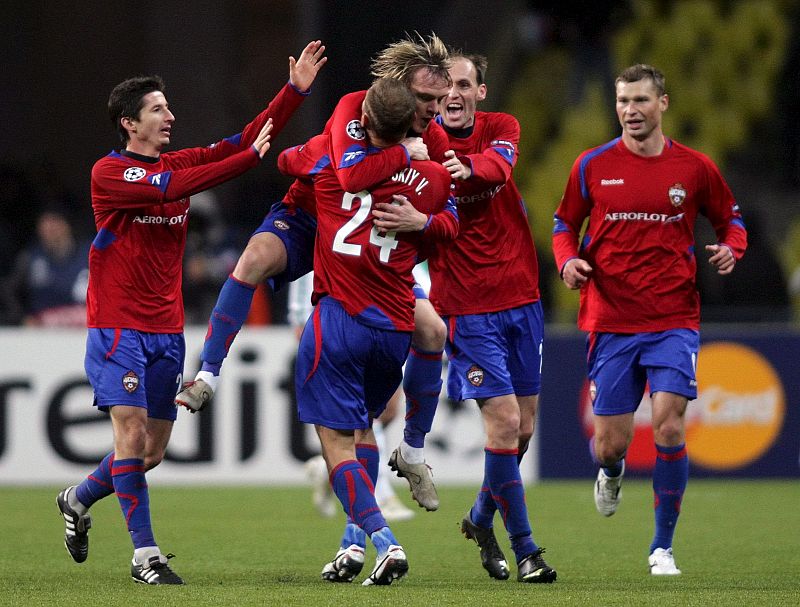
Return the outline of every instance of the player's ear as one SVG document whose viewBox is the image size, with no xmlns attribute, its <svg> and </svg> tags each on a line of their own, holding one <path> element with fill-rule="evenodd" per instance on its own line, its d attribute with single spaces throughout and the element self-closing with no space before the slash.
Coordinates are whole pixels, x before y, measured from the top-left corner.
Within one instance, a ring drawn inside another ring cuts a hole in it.
<svg viewBox="0 0 800 607">
<path fill-rule="evenodd" d="M 136 129 L 135 122 L 133 118 L 126 116 L 120 119 L 120 124 L 121 122 L 122 127 L 128 131 L 135 131 Z"/>
<path fill-rule="evenodd" d="M 367 129 L 369 124 L 369 120 L 368 116 L 366 112 L 362 112 L 361 119 L 360 117 L 360 122 L 362 126 L 365 130 Z"/>
<path fill-rule="evenodd" d="M 486 98 L 487 92 L 487 87 L 485 83 L 478 86 L 477 101 L 482 101 Z"/>
</svg>

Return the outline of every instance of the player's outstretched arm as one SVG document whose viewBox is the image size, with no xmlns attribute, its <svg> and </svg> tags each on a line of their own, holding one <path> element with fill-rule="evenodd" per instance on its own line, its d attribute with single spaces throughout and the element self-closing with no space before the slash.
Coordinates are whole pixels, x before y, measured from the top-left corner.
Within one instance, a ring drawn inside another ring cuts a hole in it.
<svg viewBox="0 0 800 607">
<path fill-rule="evenodd" d="M 298 60 L 291 56 L 289 58 L 289 79 L 292 85 L 300 91 L 304 92 L 309 90 L 318 73 L 328 60 L 324 55 L 325 47 L 318 39 L 309 43 L 303 50 Z"/>
<path fill-rule="evenodd" d="M 269 118 L 257 136 L 253 144 L 254 147 L 260 158 L 263 158 L 266 153 L 270 148 L 270 134 L 273 127 L 273 123 L 271 118 Z"/>
</svg>

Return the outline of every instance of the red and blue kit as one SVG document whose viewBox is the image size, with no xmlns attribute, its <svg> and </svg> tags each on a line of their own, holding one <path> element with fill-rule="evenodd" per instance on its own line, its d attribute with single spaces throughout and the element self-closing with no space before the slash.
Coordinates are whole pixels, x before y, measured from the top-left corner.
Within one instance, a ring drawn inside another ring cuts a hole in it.
<svg viewBox="0 0 800 607">
<path fill-rule="evenodd" d="M 562 270 L 567 261 L 576 257 L 584 258 L 593 268 L 589 281 L 581 291 L 578 325 L 583 331 L 619 333 L 655 332 L 678 328 L 699 329 L 699 297 L 695 284 L 696 262 L 693 233 L 696 217 L 700 213 L 708 217 L 717 235 L 718 243 L 728 246 L 737 260 L 743 255 L 748 240 L 737 203 L 715 164 L 707 156 L 667 138 L 660 156 L 646 157 L 632 153 L 618 138 L 581 154 L 573 165 L 564 195 L 555 215 L 553 250 L 558 269 Z M 582 226 L 588 217 L 584 236 L 580 238 Z"/>
<path fill-rule="evenodd" d="M 456 182 L 455 196 L 459 219 L 459 235 L 454 241 L 438 248 L 429 261 L 432 284 L 430 299 L 440 315 L 482 314 L 505 310 L 538 301 L 538 263 L 523 199 L 513 180 L 512 172 L 517 160 L 520 131 L 518 122 L 511 114 L 476 112 L 474 126 L 460 131 L 449 131 L 449 145 L 461 162 L 472 168 L 470 179 Z"/>
<path fill-rule="evenodd" d="M 92 203 L 97 231 L 89 256 L 90 275 L 87 299 L 87 323 L 89 328 L 127 328 L 153 333 L 178 333 L 183 331 L 184 315 L 181 291 L 182 261 L 185 246 L 190 195 L 213 187 L 241 174 L 258 163 L 260 159 L 252 144 L 269 117 L 273 119 L 273 139 L 305 97 L 287 83 L 266 108 L 238 134 L 205 148 L 192 148 L 161 154 L 157 159 L 126 152 L 112 152 L 94 165 L 91 180 Z"/>
<path fill-rule="evenodd" d="M 328 294 L 339 301 L 347 312 L 363 323 L 377 328 L 413 332 L 415 299 L 412 290 L 414 282 L 412 270 L 417 261 L 418 248 L 427 236 L 422 233 L 381 232 L 373 226 L 371 209 L 377 202 L 391 202 L 393 194 L 405 195 L 420 212 L 434 214 L 443 210 L 449 198 L 450 174 L 439 164 L 431 161 L 413 161 L 410 165 L 370 191 L 364 190 L 357 193 L 345 192 L 331 167 L 321 170 L 315 181 L 318 215 L 318 228 L 314 262 L 314 303 Z"/>
<path fill-rule="evenodd" d="M 399 144 L 380 150 L 368 147 L 365 132 L 360 122 L 362 107 L 367 91 L 358 91 L 342 97 L 328 121 L 323 132 L 330 133 L 330 145 L 329 154 L 344 191 L 355 192 L 368 189 L 393 175 L 402 169 L 409 167 L 411 161 L 404 146 Z M 445 159 L 445 153 L 449 148 L 447 136 L 439 125 L 432 121 L 422 134 L 409 134 L 420 136 L 428 148 L 428 153 L 431 160 L 441 162 Z"/>
<path fill-rule="evenodd" d="M 329 152 L 331 163 L 344 190 L 350 192 L 367 190 L 410 166 L 410 159 L 404 146 L 400 144 L 381 149 L 368 147 L 365 132 L 360 123 L 363 102 L 367 91 L 359 91 L 344 96 L 337 105 L 325 128 L 325 132 L 329 134 Z M 448 206 L 444 212 L 431 215 L 425 229 L 426 238 L 431 242 L 452 240 L 458 233 L 458 215 L 454 206 Z M 420 136 L 427 147 L 429 158 L 435 162 L 444 162 L 445 153 L 450 147 L 446 133 L 436 122 L 432 120 L 422 134 L 410 132 L 408 136 Z"/>
</svg>

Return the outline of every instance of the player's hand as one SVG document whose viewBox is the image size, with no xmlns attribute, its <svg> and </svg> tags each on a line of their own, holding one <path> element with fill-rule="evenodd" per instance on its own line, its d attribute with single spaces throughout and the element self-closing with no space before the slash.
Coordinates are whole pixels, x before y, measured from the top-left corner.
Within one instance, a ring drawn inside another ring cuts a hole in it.
<svg viewBox="0 0 800 607">
<path fill-rule="evenodd" d="M 712 254 L 709 259 L 709 263 L 717 268 L 718 274 L 723 275 L 729 274 L 733 271 L 736 261 L 732 251 L 727 245 L 706 245 L 704 249 Z"/>
<path fill-rule="evenodd" d="M 588 281 L 593 270 L 590 264 L 584 260 L 579 258 L 574 258 L 567 261 L 562 272 L 562 278 L 567 287 L 573 290 L 581 289 Z"/>
<path fill-rule="evenodd" d="M 423 230 L 428 220 L 428 216 L 418 211 L 405 196 L 395 194 L 391 203 L 384 202 L 375 204 L 372 212 L 374 225 L 382 231 L 413 232 Z"/>
<path fill-rule="evenodd" d="M 264 125 L 255 140 L 253 146 L 261 159 L 270 148 L 270 141 L 271 135 L 270 135 L 273 125 L 272 118 L 269 118 Z"/>
<path fill-rule="evenodd" d="M 292 56 L 289 57 L 289 79 L 292 85 L 302 92 L 308 91 L 322 66 L 327 62 L 327 57 L 324 56 L 325 46 L 318 40 L 309 43 L 304 49 L 297 60 Z"/>
<path fill-rule="evenodd" d="M 421 137 L 405 137 L 400 143 L 406 147 L 408 153 L 412 160 L 430 160 L 428 152 L 427 145 L 423 142 Z"/>
<path fill-rule="evenodd" d="M 442 164 L 447 169 L 450 174 L 452 179 L 465 180 L 471 176 L 472 172 L 471 168 L 467 165 L 463 163 L 456 157 L 456 153 L 452 149 L 445 152 L 446 159 Z"/>
</svg>

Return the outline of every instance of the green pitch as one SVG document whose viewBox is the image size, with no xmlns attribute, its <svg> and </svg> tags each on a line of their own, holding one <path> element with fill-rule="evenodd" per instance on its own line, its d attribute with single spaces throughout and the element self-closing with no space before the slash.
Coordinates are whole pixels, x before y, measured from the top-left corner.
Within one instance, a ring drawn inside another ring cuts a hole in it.
<svg viewBox="0 0 800 607">
<path fill-rule="evenodd" d="M 489 578 L 480 565 L 477 546 L 461 537 L 458 524 L 473 498 L 473 489 L 444 487 L 440 490 L 442 509 L 432 514 L 420 510 L 414 520 L 391 525 L 409 557 L 409 577 L 388 588 L 322 582 L 318 573 L 337 550 L 342 519 L 320 519 L 310 502 L 309 488 L 162 487 L 155 472 L 150 481 L 155 534 L 163 551 L 178 554 L 170 565 L 188 582 L 185 587 L 148 587 L 132 583 L 128 573 L 132 549 L 115 498 L 107 499 L 93 507 L 94 526 L 90 533 L 90 557 L 83 565 L 73 563 L 62 544 L 63 525 L 54 502 L 58 488 L 0 488 L 0 605 L 143 606 L 203 605 L 226 606 L 260 605 L 301 606 L 389 605 L 393 607 L 479 605 L 483 607 L 574 605 L 698 605 L 800 605 L 800 481 L 690 481 L 675 541 L 676 560 L 684 575 L 669 579 L 649 577 L 646 560 L 652 529 L 651 489 L 648 482 L 627 480 L 624 485 L 622 505 L 616 515 L 606 520 L 594 511 L 590 481 L 541 483 L 528 488 L 528 505 L 536 541 L 547 549 L 546 559 L 558 572 L 558 581 L 551 585 L 522 585 L 513 578 L 502 583 Z M 509 560 L 514 557 L 497 518 L 498 536 Z M 374 552 L 370 546 L 360 582 L 374 563 Z M 398 486 L 400 495 L 409 497 L 405 486 Z"/>
</svg>

